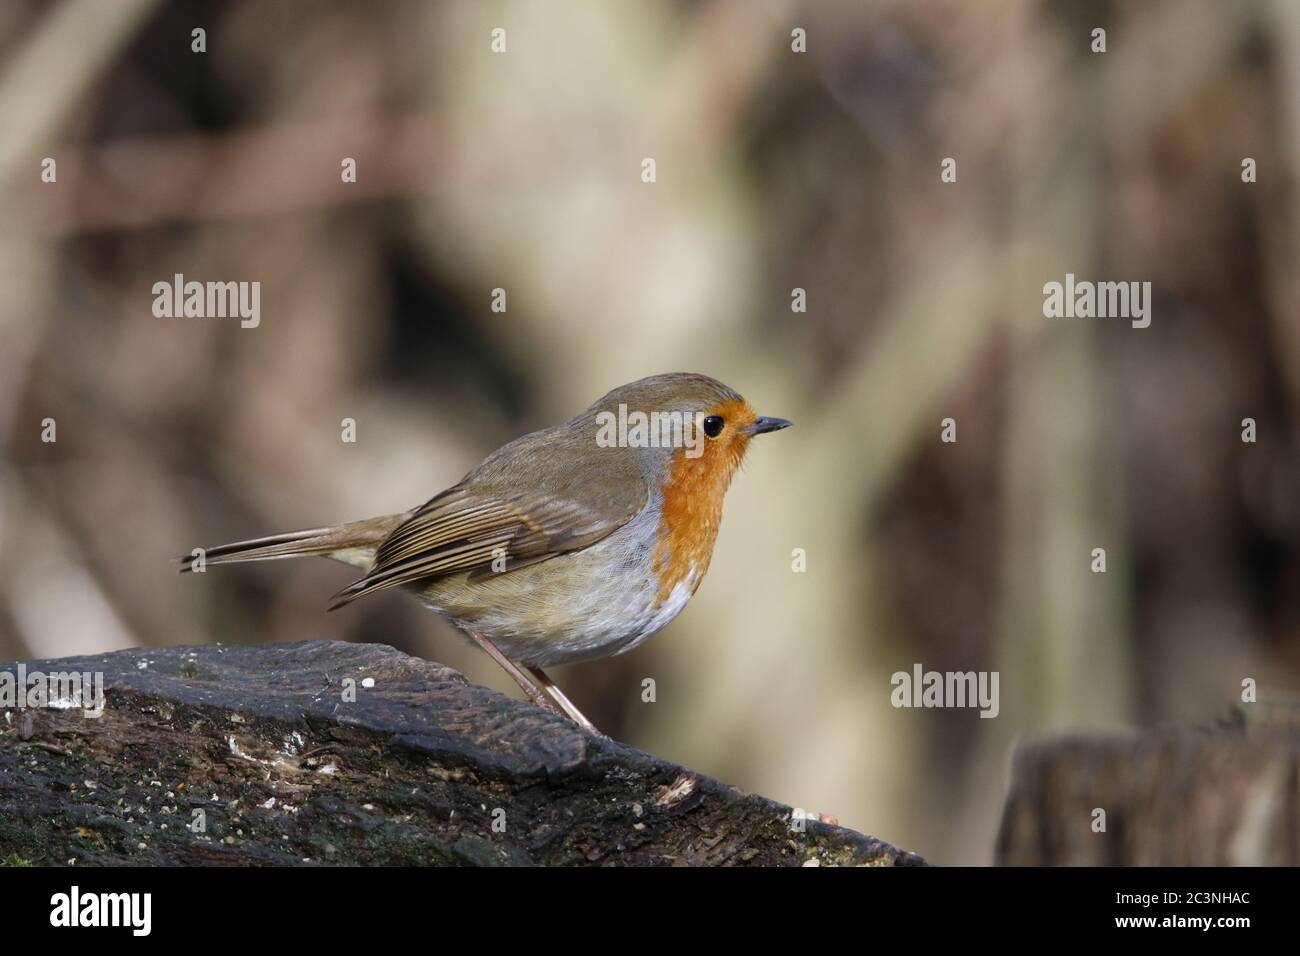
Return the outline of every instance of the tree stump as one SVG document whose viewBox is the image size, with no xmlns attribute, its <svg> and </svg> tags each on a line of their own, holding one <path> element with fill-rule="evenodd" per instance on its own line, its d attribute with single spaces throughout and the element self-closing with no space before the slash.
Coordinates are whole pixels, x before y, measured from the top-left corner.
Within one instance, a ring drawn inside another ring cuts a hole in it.
<svg viewBox="0 0 1300 956">
<path fill-rule="evenodd" d="M 1283 708 L 1268 721 L 1248 723 L 1241 712 L 1218 726 L 1203 728 L 1171 726 L 1140 733 L 1107 736 L 1072 734 L 1031 742 L 1017 751 L 997 847 L 996 862 L 1006 865 L 1222 866 L 1245 865 L 1296 865 L 1300 860 L 1300 722 Z"/>
</svg>

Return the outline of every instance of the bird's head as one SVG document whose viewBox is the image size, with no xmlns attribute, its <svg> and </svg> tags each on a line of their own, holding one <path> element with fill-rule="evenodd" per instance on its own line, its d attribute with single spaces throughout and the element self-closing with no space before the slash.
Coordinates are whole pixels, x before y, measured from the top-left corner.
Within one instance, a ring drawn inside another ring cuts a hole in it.
<svg viewBox="0 0 1300 956">
<path fill-rule="evenodd" d="M 754 436 L 790 427 L 791 421 L 759 415 L 739 393 L 711 377 L 689 373 L 670 373 L 642 379 L 609 392 L 587 411 L 596 419 L 598 444 L 636 448 L 648 476 L 661 493 L 663 534 L 656 554 L 665 596 L 679 581 L 689 577 L 695 587 L 706 571 L 720 522 L 723 497 Z"/>
<path fill-rule="evenodd" d="M 726 490 L 753 437 L 791 426 L 789 420 L 759 415 L 738 392 L 711 377 L 693 373 L 670 373 L 644 378 L 613 390 L 594 403 L 587 413 L 594 416 L 598 445 L 639 449 L 648 468 L 662 481 L 690 480 L 696 486 L 706 482 L 719 496 Z"/>
</svg>

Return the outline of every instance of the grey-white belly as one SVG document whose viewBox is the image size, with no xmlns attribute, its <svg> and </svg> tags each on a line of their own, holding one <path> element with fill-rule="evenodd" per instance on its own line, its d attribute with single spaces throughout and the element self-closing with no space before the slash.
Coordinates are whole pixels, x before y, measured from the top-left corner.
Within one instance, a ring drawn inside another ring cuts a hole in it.
<svg viewBox="0 0 1300 956">
<path fill-rule="evenodd" d="M 655 538 L 644 533 L 648 521 L 657 524 L 658 516 L 647 510 L 610 536 L 581 551 L 560 555 L 541 563 L 471 583 L 463 575 L 437 581 L 419 593 L 422 599 L 462 628 L 471 629 L 492 641 L 507 657 L 526 666 L 544 667 L 601 658 L 627 652 L 668 624 L 686 606 L 698 583 L 694 570 L 660 601 L 660 582 L 653 568 L 653 556 L 643 542 Z"/>
</svg>

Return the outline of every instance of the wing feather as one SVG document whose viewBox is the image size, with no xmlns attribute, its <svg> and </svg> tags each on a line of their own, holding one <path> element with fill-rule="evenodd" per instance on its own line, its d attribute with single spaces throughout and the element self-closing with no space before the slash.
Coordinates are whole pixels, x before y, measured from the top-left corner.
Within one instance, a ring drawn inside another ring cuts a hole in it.
<svg viewBox="0 0 1300 956">
<path fill-rule="evenodd" d="M 622 495 L 603 495 L 590 502 L 558 496 L 544 488 L 510 493 L 496 488 L 461 484 L 439 495 L 415 511 L 381 543 L 369 573 L 336 595 L 330 609 L 338 608 L 368 593 L 467 571 L 474 582 L 496 573 L 505 573 L 596 543 L 626 523 L 646 505 L 646 489 L 634 487 Z"/>
</svg>

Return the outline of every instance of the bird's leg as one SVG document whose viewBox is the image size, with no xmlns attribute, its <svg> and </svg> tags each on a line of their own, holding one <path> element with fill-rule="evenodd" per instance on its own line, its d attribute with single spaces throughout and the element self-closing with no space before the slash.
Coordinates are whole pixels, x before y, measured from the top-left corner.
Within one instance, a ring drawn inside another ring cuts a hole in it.
<svg viewBox="0 0 1300 956">
<path fill-rule="evenodd" d="M 462 629 L 500 666 L 512 677 L 532 702 L 541 708 L 564 713 L 556 704 L 552 702 L 540 688 L 496 647 L 489 639 L 468 628 Z"/>
<path fill-rule="evenodd" d="M 563 712 L 582 728 L 598 736 L 604 736 L 595 726 L 567 697 L 540 667 L 528 667 L 529 671 L 537 681 L 552 697 Z"/>
</svg>

